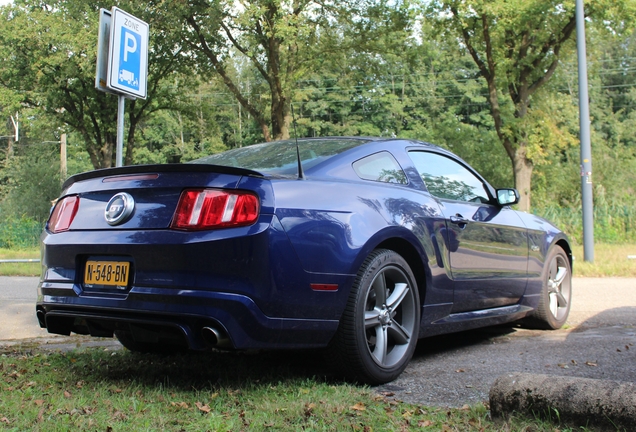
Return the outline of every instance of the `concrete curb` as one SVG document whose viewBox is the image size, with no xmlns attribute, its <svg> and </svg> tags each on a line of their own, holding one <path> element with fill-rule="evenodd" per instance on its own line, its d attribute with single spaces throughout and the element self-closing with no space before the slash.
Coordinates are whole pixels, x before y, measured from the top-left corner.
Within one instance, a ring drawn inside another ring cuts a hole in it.
<svg viewBox="0 0 636 432">
<path fill-rule="evenodd" d="M 507 418 L 514 412 L 547 418 L 573 427 L 586 426 L 601 430 L 622 431 L 634 430 L 636 423 L 636 383 L 570 377 L 520 373 L 505 374 L 496 379 L 490 390 L 490 410 L 493 418 Z"/>
</svg>

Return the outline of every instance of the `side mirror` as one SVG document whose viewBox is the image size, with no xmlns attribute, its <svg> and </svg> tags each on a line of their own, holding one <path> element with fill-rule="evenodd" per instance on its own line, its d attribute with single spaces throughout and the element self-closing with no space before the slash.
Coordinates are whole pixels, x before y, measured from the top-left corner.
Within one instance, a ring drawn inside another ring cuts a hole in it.
<svg viewBox="0 0 636 432">
<path fill-rule="evenodd" d="M 511 205 L 518 203 L 520 199 L 520 196 L 517 190 L 512 188 L 507 188 L 503 189 L 496 189 L 497 198 L 497 202 L 502 206 Z"/>
</svg>

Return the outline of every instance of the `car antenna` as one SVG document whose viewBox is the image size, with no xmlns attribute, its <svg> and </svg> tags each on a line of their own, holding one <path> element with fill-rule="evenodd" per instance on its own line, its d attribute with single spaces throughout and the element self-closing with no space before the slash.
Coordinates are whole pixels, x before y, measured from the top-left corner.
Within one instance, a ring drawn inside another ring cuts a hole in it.
<svg viewBox="0 0 636 432">
<path fill-rule="evenodd" d="M 302 167 L 300 155 L 299 150 L 298 137 L 296 127 L 296 121 L 294 113 L 293 104 L 294 103 L 290 103 L 294 131 L 296 146 L 297 155 L 298 173 L 298 178 L 300 179 L 304 179 L 304 173 Z"/>
</svg>

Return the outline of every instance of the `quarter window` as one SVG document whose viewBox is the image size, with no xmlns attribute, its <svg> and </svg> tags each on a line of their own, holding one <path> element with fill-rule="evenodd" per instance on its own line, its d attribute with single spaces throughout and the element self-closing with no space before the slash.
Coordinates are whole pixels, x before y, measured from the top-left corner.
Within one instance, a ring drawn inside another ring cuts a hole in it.
<svg viewBox="0 0 636 432">
<path fill-rule="evenodd" d="M 353 168 L 356 173 L 361 179 L 368 180 L 390 183 L 406 184 L 407 182 L 405 173 L 392 155 L 387 152 L 379 152 L 359 160 L 353 163 Z"/>
<path fill-rule="evenodd" d="M 417 151 L 413 151 L 409 153 L 412 160 L 427 188 L 430 193 L 438 198 L 470 202 L 478 202 L 485 203 L 489 201 L 487 190 L 483 182 L 465 167 L 459 163 L 445 156 L 436 153 Z"/>
</svg>

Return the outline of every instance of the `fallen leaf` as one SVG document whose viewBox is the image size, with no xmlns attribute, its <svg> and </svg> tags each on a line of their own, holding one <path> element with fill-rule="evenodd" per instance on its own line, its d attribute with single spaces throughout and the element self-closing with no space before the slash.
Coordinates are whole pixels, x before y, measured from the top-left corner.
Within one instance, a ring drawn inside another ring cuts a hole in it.
<svg viewBox="0 0 636 432">
<path fill-rule="evenodd" d="M 618 352 L 622 352 L 620 348 L 619 350 L 618 347 L 616 351 Z"/>
<path fill-rule="evenodd" d="M 466 371 L 463 369 L 457 369 L 456 372 L 458 373 L 462 373 Z"/>
<path fill-rule="evenodd" d="M 112 416 L 112 419 L 118 421 L 124 421 L 128 419 L 127 415 L 124 413 L 120 411 L 115 411 Z"/>
<path fill-rule="evenodd" d="M 200 411 L 207 413 L 211 412 L 211 409 L 207 404 L 205 405 L 200 402 L 196 402 L 195 404 Z"/>
<path fill-rule="evenodd" d="M 573 365 L 577 365 L 577 362 L 575 360 L 571 360 L 571 362 Z"/>
<path fill-rule="evenodd" d="M 585 364 L 589 366 L 595 367 L 599 365 L 598 364 L 597 362 L 586 361 Z"/>
<path fill-rule="evenodd" d="M 418 423 L 418 427 L 426 427 L 434 425 L 432 424 L 434 423 L 430 420 L 420 420 Z"/>
<path fill-rule="evenodd" d="M 43 415 L 46 409 L 46 407 L 41 407 L 38 413 L 37 417 L 37 421 L 41 423 L 43 420 Z"/>
<path fill-rule="evenodd" d="M 461 409 L 462 410 L 466 411 L 470 410 L 470 406 L 467 404 L 466 404 L 462 406 Z"/>
<path fill-rule="evenodd" d="M 36 399 L 38 400 L 34 400 L 34 402 L 37 406 L 41 406 L 43 405 L 45 401 L 41 399 Z"/>
<path fill-rule="evenodd" d="M 71 393 L 67 391 L 64 391 L 64 397 L 67 398 L 71 398 Z"/>
<path fill-rule="evenodd" d="M 558 366 L 564 369 L 566 369 L 570 367 L 567 364 L 563 363 L 559 363 Z"/>
<path fill-rule="evenodd" d="M 349 408 L 356 411 L 364 411 L 366 410 L 366 406 L 363 403 L 359 402 Z"/>
<path fill-rule="evenodd" d="M 0 422 L 2 422 L 8 425 L 9 423 L 10 425 L 10 422 L 7 417 L 2 417 L 4 418 L 0 419 Z"/>
<path fill-rule="evenodd" d="M 313 415 L 313 411 L 316 406 L 316 404 L 314 403 L 306 403 L 304 409 L 304 414 L 307 418 Z"/>
</svg>

